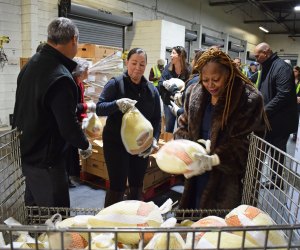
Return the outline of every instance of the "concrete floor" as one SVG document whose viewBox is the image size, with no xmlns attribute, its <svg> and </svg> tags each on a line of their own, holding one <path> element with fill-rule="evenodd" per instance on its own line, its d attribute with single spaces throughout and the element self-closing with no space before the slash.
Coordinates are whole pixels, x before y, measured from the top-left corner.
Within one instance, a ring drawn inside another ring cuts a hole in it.
<svg viewBox="0 0 300 250">
<path fill-rule="evenodd" d="M 78 185 L 74 188 L 70 188 L 71 208 L 103 208 L 104 202 L 105 193 L 106 191 L 102 189 L 96 187 L 82 182 L 77 182 L 74 184 Z M 175 186 L 170 189 L 172 190 L 165 190 L 165 192 L 160 193 L 158 197 L 154 197 L 153 200 L 159 207 L 163 200 L 168 198 L 168 196 L 172 196 L 173 200 L 179 199 L 181 194 L 183 190 L 183 186 Z M 287 153 L 294 157 L 295 150 L 295 142 L 290 138 L 287 145 Z"/>
</svg>

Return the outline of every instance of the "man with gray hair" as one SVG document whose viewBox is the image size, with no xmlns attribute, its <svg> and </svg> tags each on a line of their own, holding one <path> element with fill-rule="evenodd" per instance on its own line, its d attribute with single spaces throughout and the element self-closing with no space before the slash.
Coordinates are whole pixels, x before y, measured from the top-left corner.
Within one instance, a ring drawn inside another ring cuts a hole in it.
<svg viewBox="0 0 300 250">
<path fill-rule="evenodd" d="M 66 159 L 65 155 L 70 145 L 79 148 L 81 153 L 84 157 L 88 157 L 91 153 L 91 145 L 84 134 L 79 124 L 75 114 L 78 97 L 77 96 L 77 88 L 72 76 L 72 72 L 76 66 L 76 62 L 72 60 L 77 52 L 78 37 L 79 33 L 77 28 L 72 21 L 66 18 L 60 17 L 52 21 L 48 27 L 48 33 L 47 44 L 43 46 L 40 52 L 35 54 L 23 68 L 19 74 L 17 81 L 17 85 L 13 127 L 20 131 L 20 143 L 22 166 L 26 186 L 25 193 L 25 205 L 30 206 L 61 207 L 70 207 L 70 202 L 67 177 L 66 172 Z"/>
</svg>

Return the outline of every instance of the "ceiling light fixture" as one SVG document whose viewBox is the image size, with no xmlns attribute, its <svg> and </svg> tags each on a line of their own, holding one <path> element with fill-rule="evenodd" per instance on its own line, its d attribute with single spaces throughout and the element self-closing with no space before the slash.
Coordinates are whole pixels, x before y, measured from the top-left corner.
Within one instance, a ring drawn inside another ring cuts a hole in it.
<svg viewBox="0 0 300 250">
<path fill-rule="evenodd" d="M 295 12 L 296 11 L 300 11 L 300 5 L 298 5 L 294 7 Z"/>
<path fill-rule="evenodd" d="M 265 28 L 261 26 L 258 28 L 266 33 L 270 33 L 268 32 L 270 31 Z"/>
</svg>

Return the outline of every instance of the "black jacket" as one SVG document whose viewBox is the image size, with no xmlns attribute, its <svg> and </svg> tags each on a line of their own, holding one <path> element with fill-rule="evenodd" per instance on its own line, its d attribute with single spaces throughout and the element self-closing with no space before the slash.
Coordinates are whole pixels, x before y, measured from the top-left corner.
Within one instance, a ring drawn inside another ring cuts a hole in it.
<svg viewBox="0 0 300 250">
<path fill-rule="evenodd" d="M 107 116 L 106 124 L 103 130 L 103 141 L 108 140 L 112 141 L 118 144 L 122 144 L 121 133 L 121 127 L 123 114 L 119 109 L 116 103 L 116 100 L 122 98 L 129 98 L 137 101 L 136 106 L 138 110 L 142 113 L 147 120 L 149 120 L 153 127 L 153 133 L 154 137 L 158 140 L 160 135 L 161 123 L 161 116 L 160 101 L 158 92 L 156 88 L 149 82 L 143 77 L 141 83 L 137 85 L 131 82 L 127 72 L 123 74 L 124 88 L 125 93 L 122 93 L 119 82 L 114 78 L 108 81 L 103 90 L 99 98 L 99 102 L 97 104 L 97 114 L 101 116 Z M 152 91 L 149 89 L 152 88 Z"/>
<path fill-rule="evenodd" d="M 258 88 L 261 92 L 263 96 L 264 100 L 265 109 L 271 126 L 271 133 L 277 134 L 288 134 L 296 132 L 298 125 L 298 121 L 297 104 L 295 87 L 293 71 L 291 67 L 274 53 L 271 57 L 266 60 L 262 65 L 261 79 L 259 83 Z"/>
<path fill-rule="evenodd" d="M 19 75 L 17 80 L 16 101 L 14 111 L 14 118 L 13 127 L 16 127 L 21 133 L 20 140 L 22 163 L 39 167 L 44 167 L 55 166 L 64 156 L 69 144 L 82 149 L 87 149 L 89 144 L 79 125 L 75 112 L 77 103 L 77 88 L 75 83 L 71 74 L 72 70 L 76 67 L 76 63 L 72 60 L 66 57 L 58 51 L 49 45 L 45 45 L 41 52 L 35 54 L 22 70 Z"/>
</svg>

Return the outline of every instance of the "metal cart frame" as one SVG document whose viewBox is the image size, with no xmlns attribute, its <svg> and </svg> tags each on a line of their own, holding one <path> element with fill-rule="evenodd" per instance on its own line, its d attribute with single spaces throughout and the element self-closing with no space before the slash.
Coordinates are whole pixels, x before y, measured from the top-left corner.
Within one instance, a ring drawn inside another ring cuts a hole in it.
<svg viewBox="0 0 300 250">
<path fill-rule="evenodd" d="M 19 135 L 15 129 L 0 136 L 0 231 L 5 237 L 7 243 L 11 243 L 10 249 L 15 249 L 12 244 L 15 237 L 15 232 L 28 232 L 35 240 L 35 249 L 40 249 L 37 238 L 42 233 L 56 233 L 60 235 L 61 249 L 64 249 L 64 234 L 71 232 L 87 233 L 89 246 L 85 249 L 91 249 L 92 233 L 113 233 L 117 242 L 118 234 L 123 233 L 131 233 L 138 232 L 141 237 L 141 241 L 137 249 L 144 249 L 144 234 L 151 232 L 161 232 L 167 234 L 166 249 L 171 249 L 169 243 L 171 234 L 176 232 L 185 235 L 190 232 L 193 233 L 193 239 L 196 232 L 217 232 L 219 237 L 216 249 L 220 249 L 221 232 L 227 232 L 240 231 L 243 236 L 243 241 L 242 246 L 238 249 L 300 249 L 300 212 L 299 208 L 300 198 L 300 162 L 289 155 L 279 150 L 262 139 L 252 134 L 249 137 L 250 142 L 246 173 L 243 181 L 244 185 L 242 203 L 255 206 L 268 213 L 277 224 L 273 226 L 225 227 L 218 228 L 214 227 L 200 228 L 182 227 L 178 226 L 173 228 L 102 228 L 92 229 L 76 228 L 58 229 L 47 227 L 42 224 L 55 213 L 61 213 L 64 218 L 81 214 L 88 214 L 93 215 L 98 213 L 99 209 L 79 209 L 26 207 L 24 203 L 24 194 L 25 188 L 24 177 L 22 176 L 20 156 Z M 227 214 L 229 210 L 173 210 L 167 214 L 165 218 L 174 216 L 179 220 L 190 219 L 194 221 L 208 215 L 214 215 L 223 217 Z M 244 247 L 245 236 L 248 231 L 266 231 L 265 245 L 261 247 L 251 248 Z M 267 245 L 268 235 L 271 230 L 282 230 L 286 236 L 287 244 L 283 246 L 272 247 Z M 19 221 L 24 226 L 8 226 L 3 223 L 8 217 L 12 217 Z M 274 168 L 280 166 L 284 169 L 282 176 L 276 175 Z M 264 187 L 265 181 L 273 181 L 274 188 L 268 187 Z M 116 242 L 115 249 L 119 249 Z M 196 249 L 194 245 L 193 242 L 192 249 Z M 273 179 L 270 177 L 273 173 Z"/>
</svg>

